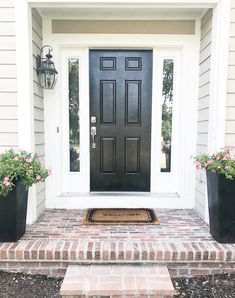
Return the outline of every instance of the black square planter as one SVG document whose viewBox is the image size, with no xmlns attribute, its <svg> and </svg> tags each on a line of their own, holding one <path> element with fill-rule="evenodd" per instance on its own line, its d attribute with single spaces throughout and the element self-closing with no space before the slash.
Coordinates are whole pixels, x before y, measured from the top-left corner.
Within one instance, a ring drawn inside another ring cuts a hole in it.
<svg viewBox="0 0 235 298">
<path fill-rule="evenodd" d="M 15 188 L 9 193 L 7 197 L 0 197 L 0 242 L 14 242 L 20 239 L 25 232 L 26 224 L 27 203 L 28 199 L 28 192 L 20 181 L 15 182 Z"/>
<path fill-rule="evenodd" d="M 207 170 L 207 184 L 208 198 L 209 210 L 210 228 L 210 232 L 214 239 L 221 243 L 235 243 L 235 180 L 226 179 L 224 175 L 218 174 Z"/>
</svg>

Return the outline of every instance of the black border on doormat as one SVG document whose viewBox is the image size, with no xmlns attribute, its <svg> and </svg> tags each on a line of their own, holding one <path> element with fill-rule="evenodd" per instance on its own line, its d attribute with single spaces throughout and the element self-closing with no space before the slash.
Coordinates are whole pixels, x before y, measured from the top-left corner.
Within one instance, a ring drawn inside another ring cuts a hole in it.
<svg viewBox="0 0 235 298">
<path fill-rule="evenodd" d="M 143 208 L 92 208 L 87 210 L 84 216 L 83 223 L 85 225 L 158 225 L 161 223 L 160 222 L 156 215 L 154 210 L 153 209 Z M 94 218 L 93 220 L 94 215 L 97 210 L 123 210 L 143 210 L 147 212 L 148 214 L 149 220 L 147 221 L 104 221 L 106 220 L 94 221 Z"/>
</svg>

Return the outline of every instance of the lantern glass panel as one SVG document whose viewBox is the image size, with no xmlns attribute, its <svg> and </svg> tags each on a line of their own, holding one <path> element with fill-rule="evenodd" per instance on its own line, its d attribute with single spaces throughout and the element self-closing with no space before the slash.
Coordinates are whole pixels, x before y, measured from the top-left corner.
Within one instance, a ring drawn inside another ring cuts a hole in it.
<svg viewBox="0 0 235 298">
<path fill-rule="evenodd" d="M 55 85 L 57 77 L 57 74 L 53 71 L 49 70 L 39 71 L 39 77 L 40 85 L 45 89 L 53 89 L 53 88 Z"/>
</svg>

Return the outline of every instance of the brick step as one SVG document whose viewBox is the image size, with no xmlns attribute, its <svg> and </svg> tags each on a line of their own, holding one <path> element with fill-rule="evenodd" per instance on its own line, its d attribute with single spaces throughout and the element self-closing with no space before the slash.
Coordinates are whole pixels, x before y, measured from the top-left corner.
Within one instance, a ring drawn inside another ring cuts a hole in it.
<svg viewBox="0 0 235 298">
<path fill-rule="evenodd" d="M 127 264 L 121 265 L 106 265 L 103 264 L 99 265 L 80 265 L 68 266 L 63 283 L 62 284 L 60 292 L 63 298 L 85 298 L 89 297 L 122 298 L 141 297 L 152 298 L 169 298 L 174 296 L 174 288 L 172 284 L 168 270 L 166 266 L 157 264 L 153 265 L 141 264 L 132 265 Z"/>
</svg>

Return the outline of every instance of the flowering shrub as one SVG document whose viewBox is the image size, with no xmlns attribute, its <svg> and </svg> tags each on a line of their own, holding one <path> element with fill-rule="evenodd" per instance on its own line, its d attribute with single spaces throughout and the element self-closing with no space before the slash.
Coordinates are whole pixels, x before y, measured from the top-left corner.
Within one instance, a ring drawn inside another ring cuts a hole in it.
<svg viewBox="0 0 235 298">
<path fill-rule="evenodd" d="M 49 174 L 51 170 L 46 170 L 42 165 L 39 157 L 35 154 L 24 151 L 15 152 L 15 151 L 11 149 L 0 155 L 0 196 L 6 197 L 10 191 L 15 187 L 15 182 L 21 180 L 26 189 L 27 189 L 34 184 L 41 181 L 45 181 Z"/>
<path fill-rule="evenodd" d="M 196 168 L 199 169 L 204 169 L 212 171 L 212 172 L 224 175 L 226 179 L 230 179 L 231 180 L 235 179 L 235 157 L 230 153 L 233 149 L 233 147 L 229 146 L 225 148 L 223 148 L 218 152 L 212 155 L 206 154 L 201 154 L 194 157 L 195 161 Z"/>
</svg>

